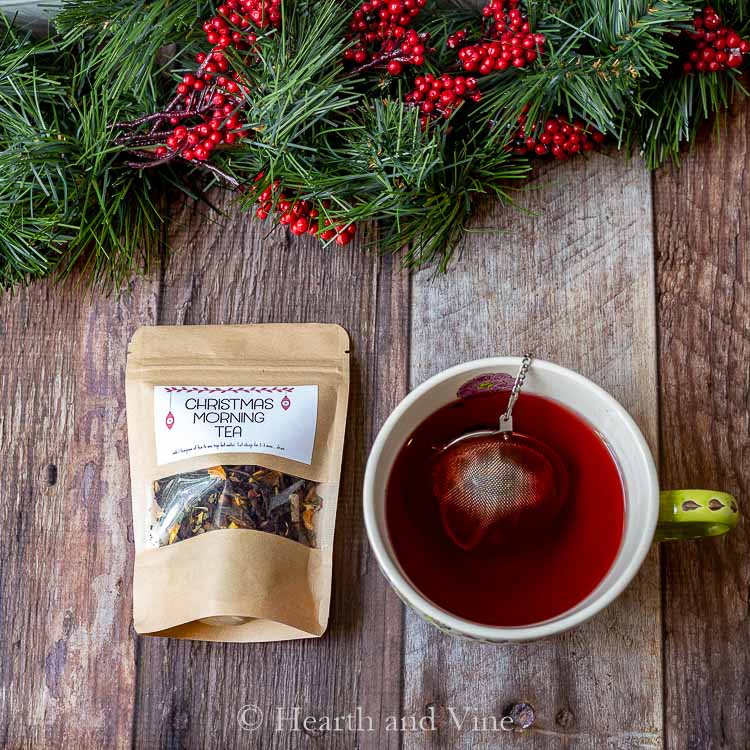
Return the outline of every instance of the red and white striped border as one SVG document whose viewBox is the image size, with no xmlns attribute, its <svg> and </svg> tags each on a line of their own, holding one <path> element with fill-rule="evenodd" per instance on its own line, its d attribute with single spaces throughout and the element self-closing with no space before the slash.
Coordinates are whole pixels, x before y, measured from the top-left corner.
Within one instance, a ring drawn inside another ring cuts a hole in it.
<svg viewBox="0 0 750 750">
<path fill-rule="evenodd" d="M 170 392 L 205 393 L 255 393 L 278 392 L 293 392 L 295 387 L 282 387 L 280 386 L 270 387 L 179 387 L 164 387 L 165 391 Z"/>
</svg>

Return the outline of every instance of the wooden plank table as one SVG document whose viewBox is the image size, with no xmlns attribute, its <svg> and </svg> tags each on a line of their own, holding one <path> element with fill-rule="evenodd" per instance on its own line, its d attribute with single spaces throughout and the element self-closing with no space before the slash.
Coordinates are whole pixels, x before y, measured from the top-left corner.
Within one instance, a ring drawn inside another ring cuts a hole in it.
<svg viewBox="0 0 750 750">
<path fill-rule="evenodd" d="M 265 241 L 257 224 L 235 213 L 218 223 L 203 207 L 175 208 L 168 235 L 173 254 L 160 275 L 136 282 L 121 299 L 87 296 L 72 288 L 38 284 L 0 299 L 2 347 L 0 430 L 4 487 L 0 506 L 0 745 L 5 748 L 447 748 L 655 748 L 707 750 L 750 748 L 750 533 L 747 522 L 727 538 L 655 547 L 635 582 L 613 606 L 582 627 L 558 638 L 523 646 L 491 646 L 452 640 L 405 611 L 380 574 L 362 530 L 360 491 L 368 448 L 385 417 L 408 390 L 439 370 L 469 358 L 528 350 L 579 370 L 612 392 L 630 410 L 659 456 L 663 485 L 725 488 L 746 501 L 750 491 L 750 106 L 733 112 L 717 143 L 705 137 L 681 167 L 649 175 L 638 162 L 608 153 L 541 170 L 525 200 L 533 215 L 489 208 L 468 240 L 461 258 L 446 277 L 404 273 L 394 261 L 366 255 L 353 248 L 332 251 L 276 233 Z M 136 637 L 131 624 L 132 538 L 123 380 L 127 341 L 139 324 L 329 321 L 345 325 L 353 341 L 353 383 L 336 542 L 331 626 L 323 639 L 260 645 L 210 644 Z M 438 729 L 401 732 L 275 728 L 274 711 L 297 707 L 303 716 L 346 716 L 358 707 L 382 730 L 388 716 L 419 716 L 434 710 Z M 530 730 L 511 734 L 457 730 L 448 711 L 498 715 L 518 700 L 533 704 L 537 718 Z M 236 714 L 247 703 L 259 705 L 267 717 L 257 732 L 243 731 Z"/>
</svg>

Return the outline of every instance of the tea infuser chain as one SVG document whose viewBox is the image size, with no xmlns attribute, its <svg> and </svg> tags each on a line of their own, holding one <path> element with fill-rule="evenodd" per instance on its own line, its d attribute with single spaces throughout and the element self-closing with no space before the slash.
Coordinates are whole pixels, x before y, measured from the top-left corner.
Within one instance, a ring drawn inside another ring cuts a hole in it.
<svg viewBox="0 0 750 750">
<path fill-rule="evenodd" d="M 507 408 L 500 418 L 499 428 L 500 432 L 513 432 L 512 411 L 517 400 L 532 362 L 532 355 L 528 353 L 523 356 L 521 366 L 515 380 L 510 396 Z"/>
</svg>

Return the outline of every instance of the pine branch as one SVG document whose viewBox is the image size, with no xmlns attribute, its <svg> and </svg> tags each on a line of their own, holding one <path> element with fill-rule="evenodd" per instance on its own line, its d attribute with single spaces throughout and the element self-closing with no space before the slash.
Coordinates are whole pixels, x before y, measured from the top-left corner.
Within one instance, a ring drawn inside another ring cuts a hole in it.
<svg viewBox="0 0 750 750">
<path fill-rule="evenodd" d="M 669 161 L 679 163 L 682 148 L 693 141 L 698 130 L 715 115 L 727 110 L 735 96 L 748 96 L 747 92 L 739 76 L 730 72 L 727 76 L 709 76 L 677 75 L 646 93 L 645 98 L 647 109 L 634 130 L 631 123 L 623 123 L 624 145 L 630 152 L 641 154 L 649 167 L 653 169 Z"/>
<path fill-rule="evenodd" d="M 76 264 L 90 281 L 108 289 L 122 285 L 136 268 L 149 269 L 160 246 L 161 212 L 148 195 L 162 196 L 164 191 L 155 187 L 163 178 L 145 182 L 120 163 L 114 135 L 106 126 L 132 107 L 139 109 L 151 101 L 120 100 L 92 86 L 86 74 L 88 59 L 79 49 L 76 54 L 53 39 L 36 42 L 6 24 L 0 45 L 0 248 L 0 289 L 51 274 L 65 274 Z"/>
<path fill-rule="evenodd" d="M 62 36 L 63 46 L 77 53 L 81 50 L 87 61 L 87 66 L 78 70 L 79 81 L 85 85 L 80 76 L 84 76 L 98 89 L 107 90 L 113 99 L 140 101 L 145 97 L 152 99 L 159 98 L 161 85 L 166 84 L 165 72 L 189 66 L 197 49 L 194 45 L 203 36 L 195 19 L 208 15 L 214 5 L 204 0 L 133 0 L 127 3 L 120 0 L 63 0 L 62 11 L 55 17 L 55 26 Z"/>
</svg>

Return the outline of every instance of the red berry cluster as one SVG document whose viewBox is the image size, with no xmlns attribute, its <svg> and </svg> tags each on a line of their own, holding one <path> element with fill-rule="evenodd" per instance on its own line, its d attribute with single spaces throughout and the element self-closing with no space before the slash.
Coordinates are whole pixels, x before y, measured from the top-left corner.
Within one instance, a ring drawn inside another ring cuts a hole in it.
<svg viewBox="0 0 750 750">
<path fill-rule="evenodd" d="M 255 41 L 255 35 L 246 29 L 254 27 L 261 29 L 269 27 L 279 27 L 281 20 L 281 0 L 227 0 L 217 7 L 217 15 L 203 23 L 203 27 L 209 44 L 213 45 L 215 51 L 225 49 L 231 45 L 240 50 L 250 48 Z"/>
<path fill-rule="evenodd" d="M 257 218 L 264 220 L 274 211 L 278 222 L 283 226 L 288 226 L 291 232 L 296 235 L 308 234 L 319 237 L 324 241 L 334 240 L 338 244 L 343 246 L 349 244 L 357 233 L 355 224 L 343 225 L 334 225 L 331 219 L 320 217 L 319 211 L 314 208 L 311 201 L 297 199 L 285 191 L 279 189 L 279 183 L 278 180 L 259 194 L 257 201 L 260 204 L 255 213 Z M 330 204 L 326 201 L 322 205 L 327 209 Z"/>
<path fill-rule="evenodd" d="M 344 52 L 344 59 L 360 66 L 385 68 L 389 74 L 396 76 L 402 73 L 405 65 L 421 66 L 424 62 L 429 34 L 419 34 L 408 26 L 426 4 L 427 0 L 366 0 L 352 15 L 348 39 L 355 44 Z"/>
<path fill-rule="evenodd" d="M 477 80 L 472 77 L 456 76 L 445 74 L 438 77 L 431 74 L 415 78 L 415 88 L 405 96 L 405 101 L 414 105 L 418 105 L 421 113 L 420 120 L 424 129 L 431 118 L 442 117 L 448 119 L 459 105 L 466 100 L 476 102 L 481 101 L 481 94 L 477 87 Z"/>
<path fill-rule="evenodd" d="M 465 42 L 468 37 L 468 33 L 469 33 L 467 29 L 462 29 L 447 37 L 446 43 L 446 47 L 451 50 L 457 49 Z"/>
<path fill-rule="evenodd" d="M 519 128 L 513 141 L 507 147 L 516 154 L 523 155 L 545 156 L 550 154 L 559 160 L 564 160 L 580 152 L 592 150 L 596 144 L 600 144 L 606 139 L 603 134 L 591 126 L 587 126 L 579 120 L 571 123 L 561 116 L 555 116 L 547 119 L 538 135 L 530 135 L 536 128 L 530 127 L 527 136 L 526 118 L 523 114 L 519 119 Z"/>
<path fill-rule="evenodd" d="M 156 155 L 164 158 L 171 152 L 186 160 L 206 161 L 214 149 L 222 143 L 232 144 L 242 137 L 242 121 L 236 111 L 241 100 L 231 94 L 240 90 L 236 80 L 219 76 L 208 101 L 199 106 L 198 124 L 189 125 L 182 124 L 184 120 L 193 119 L 196 113 L 193 109 L 192 94 L 185 94 L 182 106 L 175 107 L 174 114 L 169 119 L 170 124 L 175 126 L 166 139 L 166 146 L 157 146 Z M 194 83 L 204 83 L 202 79 L 192 74 L 185 74 L 181 86 L 190 86 Z"/>
<path fill-rule="evenodd" d="M 165 139 L 166 145 L 159 145 L 155 151 L 157 157 L 165 158 L 172 154 L 190 161 L 206 161 L 213 150 L 222 143 L 232 144 L 242 137 L 242 122 L 238 110 L 242 102 L 242 83 L 237 73 L 232 73 L 224 52 L 230 46 L 239 51 L 251 51 L 257 40 L 257 29 L 279 26 L 281 19 L 280 0 L 228 0 L 217 7 L 217 15 L 202 24 L 208 43 L 212 45 L 211 52 L 195 55 L 199 66 L 195 73 L 186 73 L 177 88 L 175 100 L 171 106 L 168 120 L 173 129 Z"/>
<path fill-rule="evenodd" d="M 229 46 L 228 38 L 242 50 L 242 32 L 253 24 L 261 30 L 270 27 L 279 28 L 281 21 L 281 0 L 227 0 L 217 8 L 217 15 L 203 25 L 209 43 L 224 48 Z"/>
<path fill-rule="evenodd" d="M 198 69 L 193 73 L 185 74 L 177 89 L 176 95 L 165 111 L 146 118 L 141 122 L 154 121 L 151 134 L 135 137 L 134 144 L 165 143 L 157 146 L 154 152 L 157 160 L 166 160 L 177 156 L 188 161 L 206 161 L 213 150 L 222 143 L 231 144 L 242 138 L 243 121 L 240 116 L 241 107 L 248 89 L 238 74 L 231 71 L 224 52 L 228 47 L 253 54 L 259 29 L 279 26 L 281 21 L 280 0 L 228 0 L 217 8 L 218 14 L 203 24 L 207 39 L 212 46 L 210 52 L 197 54 Z M 260 192 L 255 216 L 265 220 L 273 212 L 279 224 L 287 226 L 294 235 L 309 233 L 326 241 L 332 240 L 341 245 L 349 244 L 357 231 L 354 225 L 334 225 L 332 220 L 321 216 L 310 201 L 298 199 L 281 188 L 277 182 Z M 416 32 L 408 31 L 400 36 L 413 46 L 420 40 Z M 159 130 L 159 124 L 170 123 L 171 129 Z M 256 178 L 256 182 L 263 178 L 262 172 Z M 403 0 L 412 3 L 417 0 Z"/>
<path fill-rule="evenodd" d="M 718 72 L 728 67 L 733 68 L 739 67 L 743 61 L 743 55 L 750 53 L 750 42 L 741 38 L 733 29 L 723 26 L 721 18 L 712 7 L 706 7 L 703 11 L 697 14 L 693 22 L 695 31 L 688 33 L 688 37 L 695 42 L 694 47 L 689 53 L 689 60 L 684 62 L 683 66 L 686 73 L 699 72 Z"/>
<path fill-rule="evenodd" d="M 516 68 L 522 68 L 534 62 L 544 49 L 545 38 L 543 34 L 532 34 L 527 16 L 523 16 L 519 8 L 519 0 L 491 0 L 483 9 L 484 18 L 491 19 L 489 38 L 463 47 L 458 53 L 460 62 L 465 70 L 486 75 L 492 72 L 505 70 L 512 66 Z M 466 38 L 466 31 L 460 31 L 448 38 L 448 48 L 457 48 Z"/>
</svg>

